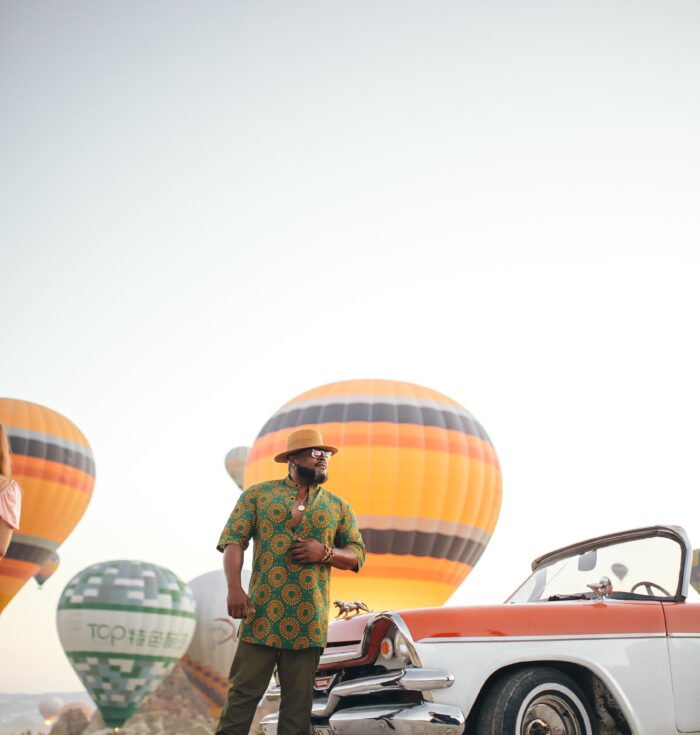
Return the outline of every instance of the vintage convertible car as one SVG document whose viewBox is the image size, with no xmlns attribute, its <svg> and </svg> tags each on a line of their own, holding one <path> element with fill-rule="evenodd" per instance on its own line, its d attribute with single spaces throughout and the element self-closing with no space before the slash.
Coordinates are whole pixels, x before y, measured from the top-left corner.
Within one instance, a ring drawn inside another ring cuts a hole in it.
<svg viewBox="0 0 700 735">
<path fill-rule="evenodd" d="M 684 529 L 673 526 L 652 526 L 599 537 L 554 551 L 533 561 L 531 575 L 502 605 L 415 609 L 359 615 L 331 622 L 328 642 L 317 673 L 312 722 L 315 735 L 461 735 L 607 735 L 613 733 L 636 735 L 671 735 L 675 733 L 700 733 L 700 601 L 689 585 L 693 550 Z M 266 735 L 276 734 L 277 714 L 273 713 L 261 721 Z"/>
</svg>

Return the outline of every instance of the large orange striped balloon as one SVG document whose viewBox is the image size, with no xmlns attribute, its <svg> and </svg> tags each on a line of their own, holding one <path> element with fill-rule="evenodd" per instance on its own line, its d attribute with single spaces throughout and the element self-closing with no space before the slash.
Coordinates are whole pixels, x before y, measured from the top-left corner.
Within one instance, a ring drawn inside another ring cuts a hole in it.
<svg viewBox="0 0 700 735">
<path fill-rule="evenodd" d="M 0 612 L 27 581 L 33 577 L 70 533 L 83 515 L 92 495 L 95 473 L 92 451 L 85 437 L 75 425 L 59 413 L 38 404 L 0 397 L 0 420 L 7 430 L 12 454 L 13 477 L 22 488 L 22 510 L 19 530 L 14 533 L 5 558 L 0 559 Z"/>
<path fill-rule="evenodd" d="M 325 442 L 340 449 L 330 461 L 327 488 L 351 502 L 369 554 L 360 575 L 333 569 L 330 600 L 363 600 L 374 610 L 443 604 L 462 582 L 480 557 L 494 530 L 501 504 L 501 473 L 494 447 L 480 423 L 457 402 L 429 388 L 390 380 L 357 380 L 329 384 L 301 394 L 279 409 L 262 428 L 248 456 L 244 486 L 283 476 L 287 466 L 274 463 L 273 456 L 286 449 L 286 436 L 297 427 L 319 427 Z"/>
</svg>

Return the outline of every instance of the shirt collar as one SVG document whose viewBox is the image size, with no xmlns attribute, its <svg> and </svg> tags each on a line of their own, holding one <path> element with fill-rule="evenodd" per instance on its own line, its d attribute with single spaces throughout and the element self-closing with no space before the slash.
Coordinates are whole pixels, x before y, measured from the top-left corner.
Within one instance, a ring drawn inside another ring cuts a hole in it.
<svg viewBox="0 0 700 735">
<path fill-rule="evenodd" d="M 296 492 L 300 486 L 292 479 L 288 474 L 284 480 L 285 485 L 296 493 Z M 312 484 L 309 488 L 309 495 L 315 494 L 321 486 L 318 484 Z"/>
</svg>

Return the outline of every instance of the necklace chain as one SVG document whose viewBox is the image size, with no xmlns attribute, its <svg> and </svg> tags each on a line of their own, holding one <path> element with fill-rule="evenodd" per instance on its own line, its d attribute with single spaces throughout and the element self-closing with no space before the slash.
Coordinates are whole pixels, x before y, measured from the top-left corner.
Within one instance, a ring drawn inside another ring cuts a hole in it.
<svg viewBox="0 0 700 735">
<path fill-rule="evenodd" d="M 308 495 L 309 495 L 308 491 L 303 499 L 298 497 L 295 498 L 295 503 L 298 503 L 297 508 L 298 511 L 303 512 L 306 508 L 306 504 L 308 501 Z"/>
</svg>

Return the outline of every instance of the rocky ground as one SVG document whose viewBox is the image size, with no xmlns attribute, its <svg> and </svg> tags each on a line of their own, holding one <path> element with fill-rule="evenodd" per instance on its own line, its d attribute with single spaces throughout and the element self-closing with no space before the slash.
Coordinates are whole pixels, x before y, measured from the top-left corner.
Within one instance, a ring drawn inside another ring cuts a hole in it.
<svg viewBox="0 0 700 735">
<path fill-rule="evenodd" d="M 177 667 L 161 685 L 143 704 L 136 715 L 126 722 L 120 730 L 120 735 L 213 735 L 216 725 L 205 703 L 195 694 L 181 668 Z M 104 723 L 97 710 L 89 722 L 80 711 L 69 711 L 56 722 L 50 731 L 50 735 L 113 735 L 113 730 L 105 728 Z M 258 724 L 261 717 L 274 710 L 273 706 L 263 701 L 258 709 L 251 731 L 251 735 L 256 735 L 262 732 Z"/>
</svg>

